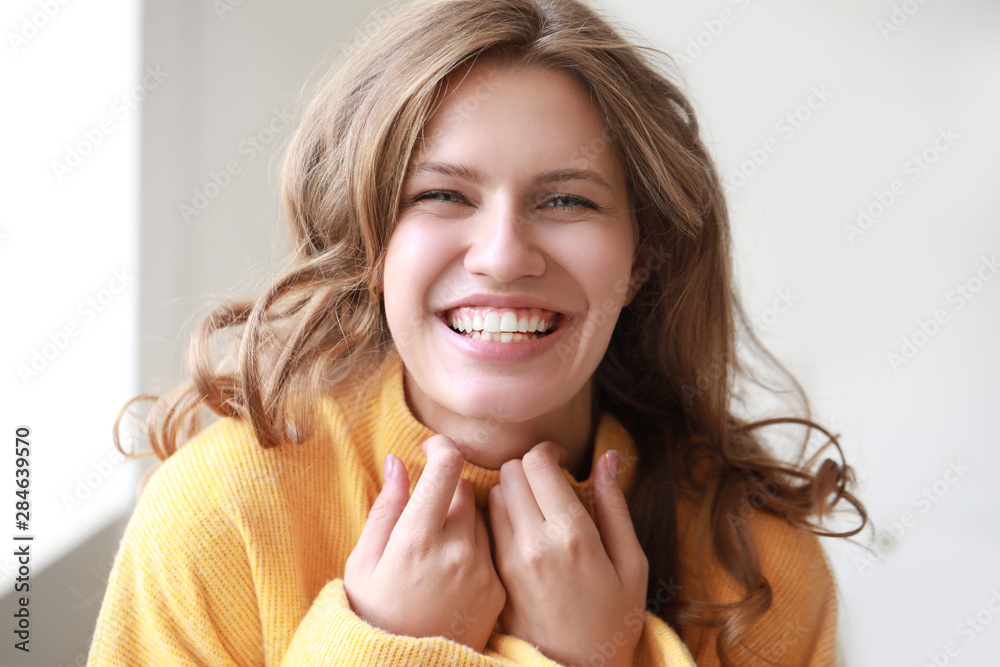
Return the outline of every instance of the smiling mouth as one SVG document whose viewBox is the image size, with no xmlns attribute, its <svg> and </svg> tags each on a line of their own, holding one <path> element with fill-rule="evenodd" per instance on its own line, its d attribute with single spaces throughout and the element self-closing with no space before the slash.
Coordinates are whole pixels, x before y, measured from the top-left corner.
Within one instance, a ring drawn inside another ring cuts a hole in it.
<svg viewBox="0 0 1000 667">
<path fill-rule="evenodd" d="M 549 336 L 564 318 L 560 313 L 534 308 L 503 308 L 499 309 L 484 307 L 460 307 L 439 315 L 448 326 L 457 333 L 471 339 L 502 343 L 526 342 Z"/>
</svg>

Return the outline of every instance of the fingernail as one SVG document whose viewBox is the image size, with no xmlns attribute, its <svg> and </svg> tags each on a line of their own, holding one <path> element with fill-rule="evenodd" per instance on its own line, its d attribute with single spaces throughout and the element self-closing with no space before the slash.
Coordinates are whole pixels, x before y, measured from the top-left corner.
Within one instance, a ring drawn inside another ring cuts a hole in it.
<svg viewBox="0 0 1000 667">
<path fill-rule="evenodd" d="M 395 472 L 395 457 L 391 454 L 387 454 L 385 458 L 384 465 L 384 478 L 387 482 L 392 478 Z"/>
<path fill-rule="evenodd" d="M 607 463 L 608 469 L 610 473 L 613 478 L 617 479 L 618 467 L 618 452 L 615 450 L 611 450 L 606 454 L 607 458 Z"/>
</svg>

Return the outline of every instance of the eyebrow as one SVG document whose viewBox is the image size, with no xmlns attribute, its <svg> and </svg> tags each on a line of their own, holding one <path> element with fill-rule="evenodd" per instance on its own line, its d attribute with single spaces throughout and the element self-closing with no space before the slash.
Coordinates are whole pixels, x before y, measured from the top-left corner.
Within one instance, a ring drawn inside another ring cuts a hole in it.
<svg viewBox="0 0 1000 667">
<path fill-rule="evenodd" d="M 418 163 L 406 173 L 407 177 L 423 173 L 434 173 L 463 179 L 480 185 L 489 181 L 479 169 L 459 164 L 436 161 Z M 581 180 L 590 181 L 604 188 L 613 194 L 614 190 L 605 178 L 597 172 L 590 169 L 560 168 L 554 168 L 539 173 L 532 177 L 532 182 L 539 184 Z"/>
</svg>

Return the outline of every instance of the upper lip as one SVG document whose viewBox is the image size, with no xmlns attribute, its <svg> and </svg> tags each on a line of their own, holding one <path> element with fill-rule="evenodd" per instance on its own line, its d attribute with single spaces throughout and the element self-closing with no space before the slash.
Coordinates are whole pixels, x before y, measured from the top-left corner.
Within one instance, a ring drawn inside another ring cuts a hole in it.
<svg viewBox="0 0 1000 667">
<path fill-rule="evenodd" d="M 444 314 L 453 309 L 461 307 L 493 307 L 498 309 L 507 308 L 536 308 L 550 311 L 558 314 L 562 314 L 556 305 L 549 301 L 526 295 L 475 293 L 460 297 L 439 310 L 439 314 Z"/>
</svg>

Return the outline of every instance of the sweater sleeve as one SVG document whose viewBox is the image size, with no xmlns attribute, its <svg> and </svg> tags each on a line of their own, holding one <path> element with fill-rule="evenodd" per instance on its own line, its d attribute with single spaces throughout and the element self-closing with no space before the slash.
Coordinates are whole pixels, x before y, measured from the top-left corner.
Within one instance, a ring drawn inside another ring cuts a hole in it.
<svg viewBox="0 0 1000 667">
<path fill-rule="evenodd" d="M 332 664 L 344 667 L 367 665 L 437 665 L 488 666 L 517 664 L 496 654 L 484 655 L 444 638 L 415 638 L 392 635 L 368 625 L 350 609 L 340 578 L 328 583 L 300 618 L 280 600 L 259 599 L 250 547 L 243 539 L 244 528 L 235 509 L 201 469 L 180 464 L 181 458 L 162 465 L 145 490 L 128 525 L 111 574 L 89 654 L 88 666 L 99 667 L 142 665 L 225 667 Z M 288 582 L 288 595 L 294 595 L 295 582 Z M 275 627 L 287 629 L 287 634 L 273 631 Z M 546 661 L 531 664 L 555 665 Z M 283 618 L 264 618 L 276 614 Z"/>
<path fill-rule="evenodd" d="M 325 586 L 296 631 L 282 662 L 283 667 L 324 664 L 339 665 L 350 667 L 366 665 L 419 665 L 472 667 L 517 664 L 504 659 L 496 654 L 482 654 L 468 647 L 443 637 L 430 637 L 418 638 L 391 634 L 368 624 L 353 612 L 346 597 L 342 579 L 335 579 Z"/>
<path fill-rule="evenodd" d="M 394 635 L 369 625 L 352 612 L 340 578 L 326 586 L 299 627 L 284 659 L 283 667 L 318 664 L 333 664 L 349 666 L 376 664 L 410 664 L 470 667 L 493 665 L 518 665 L 526 667 L 560 667 L 530 643 L 516 637 L 495 632 L 490 639 L 485 654 L 481 654 L 461 644 L 441 637 L 417 638 Z M 637 667 L 693 667 L 694 663 L 682 641 L 663 621 L 645 611 L 643 633 L 633 664 Z M 601 664 L 600 654 L 606 659 L 618 648 L 609 642 L 607 646 L 595 646 L 594 664 Z"/>
<path fill-rule="evenodd" d="M 391 634 L 366 623 L 351 610 L 340 578 L 327 582 L 301 619 L 287 618 L 291 639 L 284 648 L 282 638 L 270 637 L 262 626 L 262 616 L 274 607 L 259 599 L 253 568 L 237 515 L 210 486 L 210 480 L 194 478 L 194 469 L 161 470 L 149 483 L 131 519 L 117 555 L 93 639 L 88 664 L 92 667 L 142 665 L 230 667 L 272 664 L 278 654 L 282 666 L 328 664 L 350 667 L 375 664 L 486 667 L 498 666 L 559 667 L 526 640 L 494 632 L 483 654 L 443 637 L 416 638 Z M 654 615 L 644 611 L 643 632 L 633 663 L 638 667 L 685 667 L 695 664 L 675 632 Z M 595 660 L 601 652 L 607 657 L 617 646 L 595 646 Z"/>
</svg>

